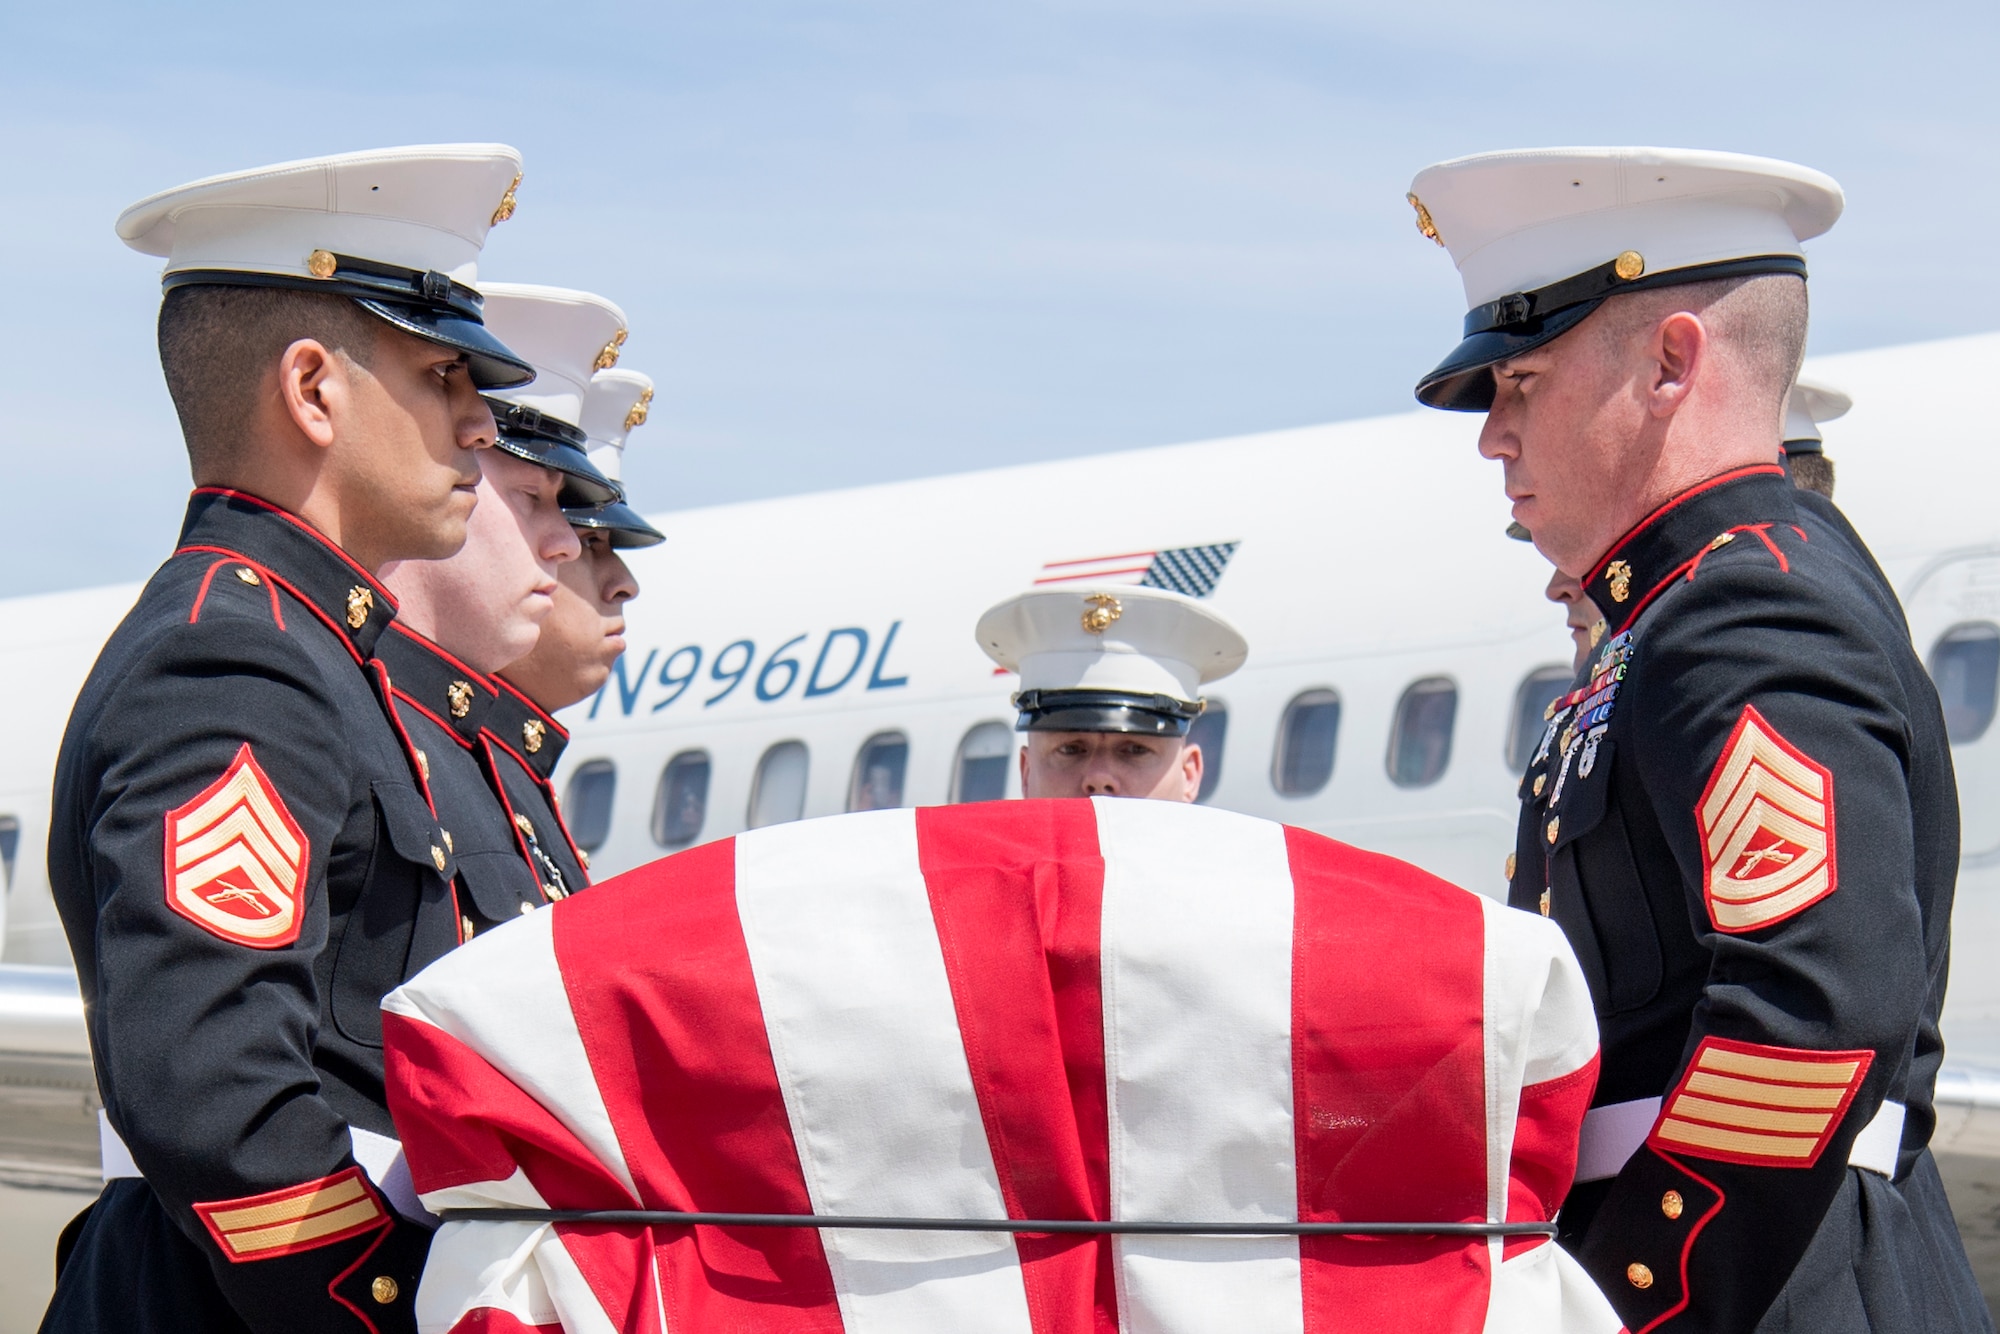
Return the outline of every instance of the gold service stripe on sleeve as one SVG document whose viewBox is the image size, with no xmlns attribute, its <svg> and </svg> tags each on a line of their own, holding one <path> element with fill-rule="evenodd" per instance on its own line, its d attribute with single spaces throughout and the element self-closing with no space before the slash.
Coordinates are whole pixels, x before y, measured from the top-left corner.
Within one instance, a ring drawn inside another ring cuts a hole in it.
<svg viewBox="0 0 2000 1334">
<path fill-rule="evenodd" d="M 1684 1094 L 1675 1099 L 1670 1114 L 1722 1126 L 1750 1130 L 1805 1134 L 1817 1138 L 1826 1128 L 1831 1119 L 1830 1113 L 1784 1111 L 1709 1100 Z"/>
<path fill-rule="evenodd" d="M 1817 1137 L 1756 1134 L 1713 1127 L 1669 1118 L 1662 1122 L 1656 1134 L 1664 1141 L 1720 1151 L 1772 1157 L 1804 1159 L 1811 1157 L 1818 1143 Z"/>
<path fill-rule="evenodd" d="M 1859 1063 L 1852 1060 L 1833 1062 L 1802 1060 L 1788 1060 L 1759 1056 L 1712 1047 L 1702 1051 L 1699 1063 L 1700 1068 L 1753 1078 L 1801 1084 L 1837 1085 L 1844 1086 L 1851 1082 Z"/>
<path fill-rule="evenodd" d="M 238 1209 L 215 1212 L 210 1216 L 215 1227 L 225 1232 L 230 1232 L 299 1219 L 342 1205 L 365 1194 L 365 1188 L 358 1176 L 351 1176 L 337 1184 L 269 1203 Z"/>
<path fill-rule="evenodd" d="M 1801 1087 L 1749 1081 L 1696 1071 L 1686 1080 L 1687 1092 L 1782 1107 L 1836 1109 L 1846 1095 L 1845 1087 L 1839 1086 Z"/>
<path fill-rule="evenodd" d="M 239 1256 L 290 1246 L 375 1221 L 383 1215 L 373 1199 L 365 1198 L 344 1207 L 293 1222 L 228 1234 L 227 1239 L 232 1250 Z"/>
</svg>

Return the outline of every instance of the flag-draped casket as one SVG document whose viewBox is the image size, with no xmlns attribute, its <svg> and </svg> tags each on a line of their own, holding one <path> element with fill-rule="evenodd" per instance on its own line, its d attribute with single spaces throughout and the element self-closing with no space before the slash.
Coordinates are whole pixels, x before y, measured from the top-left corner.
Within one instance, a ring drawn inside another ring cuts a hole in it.
<svg viewBox="0 0 2000 1334">
<path fill-rule="evenodd" d="M 416 1187 L 428 1207 L 629 1208 L 895 1217 L 1486 1222 L 1548 1219 L 1566 1191 L 1597 1065 L 1594 1022 L 1583 978 L 1557 928 L 1391 860 L 1268 821 L 1167 802 L 1094 799 L 872 812 L 769 828 L 672 856 L 494 931 L 436 963 L 385 1001 L 390 1097 Z M 1067 1236 L 457 1221 L 439 1230 L 417 1304 L 423 1330 L 1091 1334 L 1095 1331 L 1616 1331 L 1619 1322 L 1571 1259 L 1544 1237 Z"/>
</svg>

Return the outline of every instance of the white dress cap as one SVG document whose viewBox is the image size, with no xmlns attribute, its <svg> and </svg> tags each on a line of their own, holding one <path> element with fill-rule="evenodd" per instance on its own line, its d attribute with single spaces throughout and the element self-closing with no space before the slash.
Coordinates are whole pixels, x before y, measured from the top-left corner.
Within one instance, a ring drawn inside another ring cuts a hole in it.
<svg viewBox="0 0 2000 1334">
<path fill-rule="evenodd" d="M 626 315 L 615 303 L 591 293 L 565 288 L 524 284 L 489 283 L 482 286 L 487 327 L 534 366 L 537 376 L 529 386 L 497 392 L 494 397 L 536 410 L 571 426 L 582 428 L 587 389 L 594 374 L 615 363 L 628 333 Z"/>
<path fill-rule="evenodd" d="M 602 370 L 592 377 L 585 396 L 581 424 L 588 437 L 590 458 L 605 474 L 616 481 L 622 477 L 622 455 L 629 433 L 647 420 L 655 391 L 653 381 L 643 373 L 623 368 Z"/>
<path fill-rule="evenodd" d="M 1842 417 L 1852 406 L 1852 399 L 1848 394 L 1831 386 L 1801 378 L 1794 385 L 1788 397 L 1783 439 L 1789 448 L 1799 442 L 1823 440 L 1818 424 Z M 1806 452 L 1794 449 L 1790 452 Z"/>
<path fill-rule="evenodd" d="M 465 353 L 474 383 L 485 388 L 523 384 L 533 376 L 529 364 L 484 328 L 476 282 L 476 260 L 491 227 L 512 215 L 522 168 L 519 153 L 503 144 L 467 144 L 393 148 L 304 160 L 212 177 L 151 196 L 126 209 L 116 223 L 119 236 L 136 251 L 166 257 L 162 286 L 205 285 L 293 288 L 347 297 L 404 332 Z"/>
<path fill-rule="evenodd" d="M 622 478 L 622 454 L 629 433 L 647 420 L 654 393 L 653 381 L 645 374 L 621 368 L 599 370 L 591 379 L 584 398 L 581 424 L 586 435 L 590 461 L 605 475 L 617 481 Z M 565 508 L 572 526 L 604 531 L 615 549 L 653 546 L 666 538 L 622 498 L 590 509 Z"/>
<path fill-rule="evenodd" d="M 117 220 L 118 236 L 139 252 L 167 257 L 166 275 L 189 270 L 231 271 L 324 279 L 311 268 L 311 255 L 321 251 L 419 271 L 438 271 L 467 286 L 476 282 L 476 260 L 491 227 L 511 215 L 523 165 L 516 149 L 501 144 L 455 144 L 381 149 L 303 160 L 210 177 L 150 196 L 127 208 Z"/>
<path fill-rule="evenodd" d="M 1016 595 L 985 612 L 975 630 L 981 649 L 999 665 L 1018 674 L 1023 729 L 1034 727 L 1038 712 L 1061 722 L 1065 695 L 1117 696 L 1142 709 L 1160 697 L 1186 707 L 1169 711 L 1179 727 L 1059 726 L 1054 730 L 1152 730 L 1182 732 L 1198 707 L 1201 686 L 1237 671 L 1247 656 L 1247 641 L 1224 617 L 1203 602 L 1168 590 L 1143 586 L 1119 585 L 1040 589 Z"/>
<path fill-rule="evenodd" d="M 1497 151 L 1441 162 L 1419 173 L 1408 191 L 1420 231 L 1448 250 L 1462 278 L 1468 308 L 1464 343 L 1417 386 L 1419 400 L 1438 407 L 1485 411 L 1493 388 L 1485 367 L 1558 337 L 1613 294 L 1715 278 L 1777 272 L 1805 276 L 1802 242 L 1826 232 L 1840 216 L 1844 200 L 1838 183 L 1816 170 L 1773 159 L 1705 150 L 1588 147 Z"/>
</svg>

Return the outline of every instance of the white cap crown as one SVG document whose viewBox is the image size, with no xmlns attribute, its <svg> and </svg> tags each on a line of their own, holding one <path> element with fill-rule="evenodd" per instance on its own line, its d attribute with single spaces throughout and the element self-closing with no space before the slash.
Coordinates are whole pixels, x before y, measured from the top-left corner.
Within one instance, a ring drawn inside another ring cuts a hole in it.
<svg viewBox="0 0 2000 1334">
<path fill-rule="evenodd" d="M 592 377 L 585 395 L 581 425 L 589 439 L 587 447 L 591 461 L 607 476 L 615 480 L 621 480 L 622 455 L 629 433 L 647 420 L 654 394 L 654 382 L 643 373 L 622 368 L 601 370 Z"/>
<path fill-rule="evenodd" d="M 1119 585 L 1035 590 L 1015 596 L 986 611 L 975 629 L 980 648 L 999 665 L 1019 674 L 1021 691 L 1096 690 L 1143 696 L 1162 695 L 1191 704 L 1199 699 L 1200 685 L 1228 676 L 1243 664 L 1249 647 L 1241 634 L 1216 610 L 1186 595 L 1144 586 Z"/>
<path fill-rule="evenodd" d="M 1819 424 L 1842 417 L 1852 406 L 1852 399 L 1848 394 L 1831 386 L 1802 378 L 1796 381 L 1788 397 L 1784 434 L 1784 441 L 1822 440 Z"/>
<path fill-rule="evenodd" d="M 536 379 L 527 387 L 497 391 L 494 397 L 535 409 L 572 426 L 582 427 L 588 387 L 596 370 L 615 361 L 628 332 L 625 312 L 602 296 L 572 289 L 525 284 L 494 283 L 483 286 L 486 327 L 536 368 Z"/>
<path fill-rule="evenodd" d="M 517 150 L 502 144 L 452 144 L 380 149 L 290 162 L 211 177 L 155 194 L 128 207 L 117 220 L 117 235 L 138 252 L 166 257 L 165 272 L 226 271 L 324 279 L 309 266 L 315 252 L 343 255 L 421 272 L 436 271 L 470 287 L 476 281 L 476 261 L 491 227 L 512 214 L 522 161 Z"/>
</svg>

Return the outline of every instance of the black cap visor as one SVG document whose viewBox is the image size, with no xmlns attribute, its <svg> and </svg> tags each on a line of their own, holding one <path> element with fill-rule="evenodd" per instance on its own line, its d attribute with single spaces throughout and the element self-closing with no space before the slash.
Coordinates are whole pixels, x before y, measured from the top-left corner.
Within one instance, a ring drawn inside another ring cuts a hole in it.
<svg viewBox="0 0 2000 1334">
<path fill-rule="evenodd" d="M 1806 454 L 1823 453 L 1823 441 L 1815 439 L 1804 438 L 1784 441 L 1781 447 L 1784 454 L 1788 456 Z"/>
<path fill-rule="evenodd" d="M 1016 731 L 1090 732 L 1182 737 L 1187 734 L 1194 718 L 1203 711 L 1203 704 L 1177 700 L 1165 695 L 1139 695 L 1100 690 L 1030 691 L 1021 692 L 1014 700 L 1020 711 Z"/>
<path fill-rule="evenodd" d="M 1468 335 L 1441 363 L 1420 381 L 1415 392 L 1419 403 L 1447 411 L 1484 412 L 1490 409 L 1496 391 L 1490 367 L 1555 340 L 1576 326 L 1602 303 L 1601 297 L 1504 330 L 1488 330 Z"/>
<path fill-rule="evenodd" d="M 1490 367 L 1555 340 L 1579 324 L 1610 296 L 1720 279 L 1776 274 L 1806 277 L 1805 261 L 1797 255 L 1770 255 L 1719 261 L 1624 278 L 1619 273 L 1620 263 L 1640 257 L 1630 252 L 1618 259 L 1531 292 L 1511 293 L 1466 314 L 1461 344 L 1416 385 L 1417 401 L 1442 410 L 1481 412 L 1491 409 L 1495 389 Z"/>
<path fill-rule="evenodd" d="M 534 380 L 534 368 L 489 332 L 482 323 L 483 299 L 477 291 L 436 271 L 415 271 L 353 257 L 314 252 L 331 265 L 326 278 L 228 270 L 182 270 L 163 278 L 163 291 L 187 285 L 245 286 L 288 289 L 344 296 L 403 332 L 465 354 L 472 383 L 482 389 L 518 387 Z"/>
<path fill-rule="evenodd" d="M 558 501 L 565 510 L 600 506 L 622 499 L 622 488 L 605 476 L 589 459 L 585 451 L 587 439 L 581 429 L 544 414 L 534 408 L 488 397 L 487 402 L 497 422 L 495 448 L 565 475 Z"/>
<path fill-rule="evenodd" d="M 357 297 L 357 304 L 403 331 L 430 342 L 464 353 L 473 385 L 482 390 L 520 387 L 534 380 L 534 368 L 509 349 L 479 322 L 450 309 Z"/>
<path fill-rule="evenodd" d="M 608 533 L 612 548 L 625 549 L 649 547 L 666 541 L 665 535 L 648 523 L 622 499 L 610 503 L 586 508 L 572 508 L 565 506 L 565 516 L 573 527 Z"/>
</svg>

